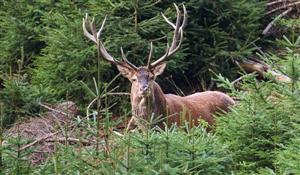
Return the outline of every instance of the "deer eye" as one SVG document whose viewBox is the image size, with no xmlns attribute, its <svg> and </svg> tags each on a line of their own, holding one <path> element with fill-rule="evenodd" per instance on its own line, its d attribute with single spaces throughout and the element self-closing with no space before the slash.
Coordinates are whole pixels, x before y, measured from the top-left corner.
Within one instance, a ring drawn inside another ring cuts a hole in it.
<svg viewBox="0 0 300 175">
<path fill-rule="evenodd" d="M 137 81 L 137 78 L 132 78 L 133 83 L 134 82 Z"/>
</svg>

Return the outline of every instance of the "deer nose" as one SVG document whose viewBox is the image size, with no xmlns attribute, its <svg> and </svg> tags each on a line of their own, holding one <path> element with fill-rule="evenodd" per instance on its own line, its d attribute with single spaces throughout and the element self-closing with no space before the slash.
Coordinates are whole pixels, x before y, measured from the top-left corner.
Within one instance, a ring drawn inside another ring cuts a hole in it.
<svg viewBox="0 0 300 175">
<path fill-rule="evenodd" d="M 148 90 L 148 86 L 146 85 L 144 85 L 140 87 L 140 91 L 142 92 L 146 92 Z"/>
</svg>

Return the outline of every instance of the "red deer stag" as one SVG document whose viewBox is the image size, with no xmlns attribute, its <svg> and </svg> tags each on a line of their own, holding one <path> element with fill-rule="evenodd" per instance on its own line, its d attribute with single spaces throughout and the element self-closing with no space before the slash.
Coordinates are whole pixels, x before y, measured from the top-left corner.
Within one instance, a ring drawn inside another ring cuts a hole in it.
<svg viewBox="0 0 300 175">
<path fill-rule="evenodd" d="M 161 127 L 164 120 L 169 124 L 177 123 L 179 126 L 182 119 L 192 121 L 192 124 L 198 124 L 199 119 L 204 119 L 210 125 L 214 125 L 214 119 L 213 115 L 219 112 L 228 111 L 229 107 L 235 103 L 234 100 L 224 93 L 216 91 L 209 91 L 198 93 L 183 97 L 171 94 L 164 94 L 159 85 L 155 82 L 155 78 L 163 72 L 166 66 L 167 59 L 175 53 L 179 49 L 183 39 L 183 31 L 186 21 L 186 9 L 183 4 L 183 16 L 178 8 L 174 3 L 177 13 L 177 17 L 175 25 L 171 22 L 162 13 L 162 16 L 169 25 L 171 25 L 174 30 L 173 39 L 171 46 L 167 46 L 166 53 L 157 60 L 151 63 L 152 51 L 152 44 L 151 42 L 147 65 L 145 66 L 137 67 L 127 60 L 121 47 L 122 60 L 117 60 L 108 53 L 104 46 L 100 36 L 106 20 L 106 16 L 98 32 L 97 33 L 94 21 L 90 21 L 87 15 L 83 22 L 83 27 L 84 35 L 91 40 L 96 43 L 102 57 L 106 60 L 116 65 L 123 76 L 129 79 L 132 85 L 131 90 L 131 94 L 132 118 L 130 124 L 133 120 L 138 123 L 137 119 L 146 119 L 152 116 L 156 119 L 163 116 L 169 116 L 157 123 Z M 91 33 L 88 32 L 86 25 L 90 28 Z"/>
</svg>

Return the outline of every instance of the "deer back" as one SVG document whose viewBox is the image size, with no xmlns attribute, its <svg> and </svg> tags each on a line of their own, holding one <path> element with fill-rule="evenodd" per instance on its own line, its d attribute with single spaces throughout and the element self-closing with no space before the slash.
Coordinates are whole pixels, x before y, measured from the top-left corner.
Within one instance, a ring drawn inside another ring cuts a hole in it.
<svg viewBox="0 0 300 175">
<path fill-rule="evenodd" d="M 167 115 L 169 116 L 166 122 L 170 124 L 177 123 L 178 125 L 182 124 L 183 120 L 189 121 L 192 124 L 197 125 L 200 119 L 205 120 L 209 125 L 213 125 L 215 121 L 213 115 L 218 113 L 222 113 L 228 111 L 230 106 L 235 103 L 233 99 L 227 95 L 221 92 L 215 91 L 208 91 L 204 92 L 198 93 L 183 97 L 171 94 L 165 94 L 166 103 L 167 109 Z"/>
</svg>

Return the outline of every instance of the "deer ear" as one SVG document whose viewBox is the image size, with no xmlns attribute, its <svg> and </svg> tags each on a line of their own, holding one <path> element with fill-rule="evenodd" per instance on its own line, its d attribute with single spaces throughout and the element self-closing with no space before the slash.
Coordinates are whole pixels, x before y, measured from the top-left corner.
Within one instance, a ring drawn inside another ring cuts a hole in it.
<svg viewBox="0 0 300 175">
<path fill-rule="evenodd" d="M 152 67 L 152 71 L 155 76 L 157 76 L 163 73 L 163 71 L 164 71 L 166 66 L 166 62 L 164 62 L 158 65 L 153 68 Z"/>
<path fill-rule="evenodd" d="M 119 65 L 117 65 L 117 67 L 119 71 L 122 75 L 130 80 L 131 80 L 132 76 L 133 77 L 135 70 L 134 70 L 131 68 Z"/>
</svg>

